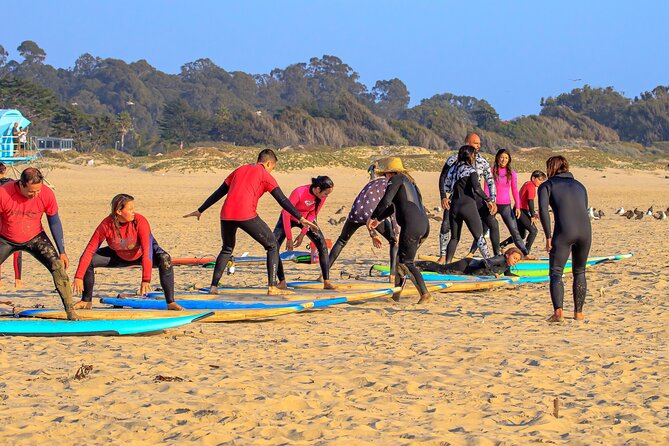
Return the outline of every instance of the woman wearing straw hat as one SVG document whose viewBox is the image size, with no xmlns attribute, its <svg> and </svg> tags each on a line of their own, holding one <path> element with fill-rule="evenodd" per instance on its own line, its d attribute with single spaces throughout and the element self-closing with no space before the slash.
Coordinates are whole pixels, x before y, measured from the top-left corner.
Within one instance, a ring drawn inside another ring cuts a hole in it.
<svg viewBox="0 0 669 446">
<path fill-rule="evenodd" d="M 421 274 L 413 262 L 419 247 L 429 234 L 429 224 L 427 216 L 424 210 L 421 194 L 413 179 L 403 166 L 401 159 L 397 157 L 390 157 L 379 161 L 378 173 L 385 176 L 388 180 L 386 191 L 367 223 L 367 227 L 370 231 L 377 227 L 380 222 L 392 214 L 394 208 L 397 221 L 401 228 L 398 246 L 398 260 L 396 268 L 395 285 L 404 285 L 407 274 L 422 296 L 418 303 L 429 303 L 432 298 L 426 287 Z M 398 300 L 400 295 L 395 295 L 393 299 Z"/>
</svg>

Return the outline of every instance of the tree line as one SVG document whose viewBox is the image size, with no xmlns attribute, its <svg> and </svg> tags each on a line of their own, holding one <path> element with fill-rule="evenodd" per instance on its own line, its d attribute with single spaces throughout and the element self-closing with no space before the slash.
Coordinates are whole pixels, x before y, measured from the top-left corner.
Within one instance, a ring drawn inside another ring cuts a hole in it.
<svg viewBox="0 0 669 446">
<path fill-rule="evenodd" d="M 327 55 L 273 70 L 267 74 L 251 74 L 239 71 L 230 72 L 206 58 L 184 64 L 177 75 L 159 71 L 144 60 L 130 63 L 112 58 L 102 59 L 87 53 L 79 57 L 72 68 L 62 69 L 45 64 L 46 52 L 35 42 L 25 41 L 16 49 L 23 60 L 10 60 L 7 51 L 0 44 L 0 108 L 19 108 L 32 122 L 32 133 L 74 138 L 76 147 L 89 151 L 114 146 L 130 153 L 139 154 L 207 141 L 249 145 L 283 146 L 297 143 L 335 147 L 359 145 L 414 145 L 434 149 L 445 149 L 458 147 L 467 132 L 481 133 L 484 150 L 493 151 L 500 147 L 554 146 L 580 142 L 595 144 L 638 143 L 647 146 L 669 139 L 669 87 L 660 86 L 631 99 L 611 87 L 594 89 L 588 85 L 554 97 L 541 98 L 541 113 L 502 122 L 494 107 L 484 99 L 447 93 L 437 94 L 410 108 L 410 92 L 400 79 L 378 80 L 371 89 L 360 82 L 358 73 L 336 56 Z"/>
</svg>

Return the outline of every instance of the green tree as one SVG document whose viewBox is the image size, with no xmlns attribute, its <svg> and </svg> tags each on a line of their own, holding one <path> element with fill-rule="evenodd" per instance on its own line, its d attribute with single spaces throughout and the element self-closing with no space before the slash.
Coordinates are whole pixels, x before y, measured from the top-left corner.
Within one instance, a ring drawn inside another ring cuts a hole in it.
<svg viewBox="0 0 669 446">
<path fill-rule="evenodd" d="M 120 136 L 121 151 L 125 151 L 125 138 L 128 133 L 134 130 L 133 125 L 133 121 L 131 115 L 127 112 L 122 112 L 117 116 L 116 121 L 116 128 L 118 133 Z"/>
<path fill-rule="evenodd" d="M 406 86 L 400 79 L 395 78 L 390 80 L 378 80 L 371 92 L 374 99 L 373 111 L 384 118 L 397 118 L 405 111 L 410 101 L 410 97 L 409 92 Z"/>
<path fill-rule="evenodd" d="M 21 43 L 17 49 L 19 53 L 24 59 L 26 64 L 42 64 L 46 57 L 46 52 L 33 41 L 27 40 Z"/>
</svg>

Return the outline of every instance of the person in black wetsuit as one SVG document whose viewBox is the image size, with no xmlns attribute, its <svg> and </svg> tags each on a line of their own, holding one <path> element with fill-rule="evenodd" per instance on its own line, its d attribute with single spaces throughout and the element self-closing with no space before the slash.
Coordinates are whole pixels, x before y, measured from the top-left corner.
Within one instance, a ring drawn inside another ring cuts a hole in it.
<svg viewBox="0 0 669 446">
<path fill-rule="evenodd" d="M 329 258 L 330 268 L 355 232 L 361 227 L 365 225 L 381 199 L 384 195 L 387 187 L 387 179 L 384 177 L 370 180 L 356 197 L 342 229 L 341 233 L 330 251 Z M 382 236 L 389 242 L 390 248 L 390 270 L 391 272 L 390 281 L 394 283 L 394 276 L 397 253 L 397 236 L 400 232 L 393 214 L 385 219 L 374 230 L 368 231 L 375 249 L 381 248 L 382 243 L 380 236 Z"/>
<path fill-rule="evenodd" d="M 422 271 L 429 271 L 444 274 L 458 275 L 460 274 L 476 276 L 516 276 L 510 272 L 510 267 L 514 266 L 522 259 L 523 255 L 519 249 L 515 247 L 511 247 L 502 255 L 491 257 L 487 262 L 481 259 L 476 259 L 469 257 L 464 258 L 458 261 L 443 265 L 432 261 L 420 261 L 416 262 L 416 266 Z"/>
<path fill-rule="evenodd" d="M 414 260 L 419 247 L 429 234 L 429 223 L 424 208 L 420 192 L 414 181 L 404 168 L 401 159 L 396 157 L 380 160 L 378 171 L 388 179 L 386 191 L 367 222 L 367 228 L 371 231 L 378 227 L 381 221 L 390 216 L 393 211 L 393 204 L 397 222 L 401 228 L 398 246 L 398 258 L 395 275 L 395 286 L 403 286 L 408 275 L 420 293 L 419 304 L 431 302 L 432 298 L 425 285 L 422 275 L 415 265 Z M 400 295 L 394 295 L 393 299 L 398 300 Z"/>
<path fill-rule="evenodd" d="M 584 320 L 583 307 L 587 290 L 585 271 L 592 238 L 591 225 L 587 210 L 588 204 L 587 189 L 569 173 L 569 165 L 567 159 L 562 156 L 553 156 L 546 161 L 548 179 L 539 187 L 538 194 L 540 220 L 546 237 L 546 249 L 549 253 L 550 291 L 554 313 L 549 319 L 550 323 L 563 321 L 563 308 L 564 286 L 562 279 L 564 267 L 571 252 L 572 258 L 574 313 L 574 320 Z M 552 234 L 549 207 L 553 210 L 555 225 Z"/>
<path fill-rule="evenodd" d="M 442 224 L 440 230 L 440 256 L 438 262 L 441 263 L 448 262 L 453 259 L 446 259 L 447 247 L 451 233 L 449 211 L 447 204 L 449 201 L 449 196 L 452 192 L 452 185 L 449 180 L 448 173 L 453 166 L 457 163 L 459 153 L 455 153 L 447 159 L 442 169 L 439 180 L 439 188 L 441 201 L 441 205 L 444 210 Z M 475 148 L 476 154 L 474 165 L 480 178 L 483 177 L 487 185 L 490 196 L 494 203 L 496 198 L 496 190 L 495 183 L 489 162 L 479 154 L 481 143 L 480 137 L 474 133 L 470 133 L 465 138 L 464 145 L 469 145 Z M 489 228 L 491 241 L 493 245 L 493 250 L 497 255 L 501 252 L 498 245 L 500 240 L 498 223 L 494 216 L 496 212 L 496 207 L 491 214 L 488 207 L 482 202 L 477 202 L 478 208 L 484 229 L 484 234 Z M 471 255 L 476 249 L 476 245 L 472 244 Z"/>
<path fill-rule="evenodd" d="M 210 289 L 210 294 L 218 294 L 217 287 L 234 249 L 236 242 L 236 233 L 238 228 L 243 230 L 264 247 L 267 253 L 268 295 L 292 294 L 291 292 L 278 288 L 276 279 L 279 260 L 277 243 L 273 233 L 267 225 L 257 214 L 257 205 L 259 198 L 268 191 L 282 207 L 298 220 L 303 227 L 318 229 L 317 225 L 304 218 L 283 193 L 271 173 L 277 163 L 277 155 L 270 149 L 264 149 L 258 156 L 257 162 L 239 167 L 229 175 L 220 187 L 195 211 L 183 216 L 200 218 L 203 212 L 222 198 L 227 195 L 221 210 L 221 226 L 222 248 L 217 258 Z"/>
</svg>

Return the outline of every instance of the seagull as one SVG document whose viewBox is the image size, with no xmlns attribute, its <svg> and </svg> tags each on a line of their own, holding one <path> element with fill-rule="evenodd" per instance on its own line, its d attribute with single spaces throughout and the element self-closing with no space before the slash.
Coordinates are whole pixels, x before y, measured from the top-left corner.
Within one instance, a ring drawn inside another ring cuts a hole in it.
<svg viewBox="0 0 669 446">
<path fill-rule="evenodd" d="M 342 207 L 338 209 L 335 213 L 336 214 L 340 214 L 344 211 L 346 207 L 344 206 L 342 206 Z"/>
<path fill-rule="evenodd" d="M 651 206 L 646 212 L 646 215 L 651 216 L 653 215 L 654 211 L 654 209 L 652 205 Z"/>
<path fill-rule="evenodd" d="M 131 100 L 127 100 L 129 101 L 126 101 L 126 105 L 130 106 L 135 105 L 134 102 L 131 101 Z"/>
<path fill-rule="evenodd" d="M 339 224 L 338 221 L 333 218 L 330 218 L 327 222 L 334 226 L 335 226 Z"/>
<path fill-rule="evenodd" d="M 636 215 L 635 219 L 639 220 L 643 219 L 646 215 L 646 213 L 639 211 L 639 212 L 634 214 Z"/>
<path fill-rule="evenodd" d="M 621 207 L 615 211 L 615 214 L 618 215 L 623 215 L 625 213 L 625 209 L 622 207 Z"/>
<path fill-rule="evenodd" d="M 587 209 L 590 219 L 594 220 L 598 220 L 599 218 L 599 216 L 597 215 L 595 215 L 594 210 L 592 207 L 590 207 Z"/>
<path fill-rule="evenodd" d="M 665 211 L 660 211 L 656 214 L 658 215 L 653 215 L 654 218 L 660 220 L 665 220 L 667 219 L 667 215 Z"/>
<path fill-rule="evenodd" d="M 338 222 L 338 224 L 344 223 L 347 219 L 347 217 L 341 217 Z"/>
<path fill-rule="evenodd" d="M 622 216 L 628 218 L 626 219 L 631 219 L 634 215 L 634 211 L 630 210 L 621 215 Z"/>
<path fill-rule="evenodd" d="M 605 216 L 604 212 L 602 210 L 598 210 L 597 213 L 600 219 Z"/>
</svg>

